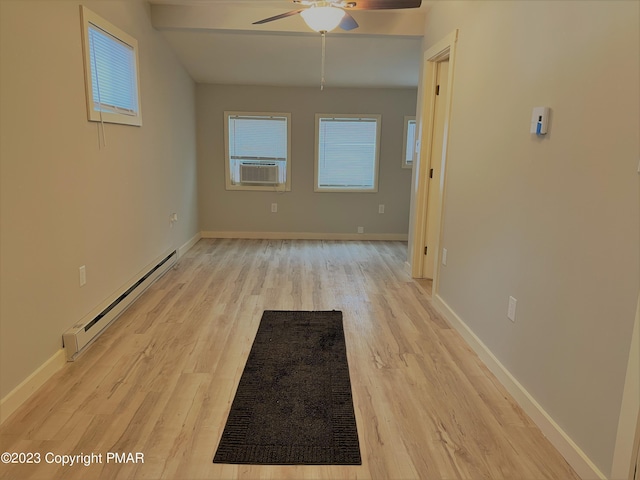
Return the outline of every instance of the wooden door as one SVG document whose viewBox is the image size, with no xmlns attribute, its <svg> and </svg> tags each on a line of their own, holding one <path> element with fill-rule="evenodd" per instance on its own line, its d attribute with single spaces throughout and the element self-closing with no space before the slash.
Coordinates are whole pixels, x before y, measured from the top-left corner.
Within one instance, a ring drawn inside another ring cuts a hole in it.
<svg viewBox="0 0 640 480">
<path fill-rule="evenodd" d="M 435 106 L 433 122 L 433 137 L 429 178 L 429 184 L 427 202 L 427 218 L 425 224 L 425 254 L 423 260 L 423 278 L 433 279 L 435 263 L 438 257 L 435 246 L 440 233 L 440 226 L 437 219 L 440 206 L 440 193 L 443 162 L 443 153 L 445 118 L 445 104 L 449 63 L 448 59 L 437 63 L 436 88 L 433 93 L 435 97 Z"/>
</svg>

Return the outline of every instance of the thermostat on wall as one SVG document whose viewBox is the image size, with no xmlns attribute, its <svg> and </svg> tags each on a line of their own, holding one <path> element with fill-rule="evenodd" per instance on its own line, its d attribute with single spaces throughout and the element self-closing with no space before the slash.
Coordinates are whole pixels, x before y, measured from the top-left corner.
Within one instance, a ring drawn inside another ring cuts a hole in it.
<svg viewBox="0 0 640 480">
<path fill-rule="evenodd" d="M 547 133 L 548 122 L 549 116 L 549 107 L 534 107 L 532 115 L 531 124 L 531 128 L 530 133 L 538 135 L 543 135 Z"/>
</svg>

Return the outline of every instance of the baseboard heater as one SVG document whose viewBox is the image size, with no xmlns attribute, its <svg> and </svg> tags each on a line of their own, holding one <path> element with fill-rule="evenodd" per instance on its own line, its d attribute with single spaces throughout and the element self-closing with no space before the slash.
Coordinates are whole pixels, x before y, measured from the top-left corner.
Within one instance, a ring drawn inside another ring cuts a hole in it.
<svg viewBox="0 0 640 480">
<path fill-rule="evenodd" d="M 63 334 L 63 343 L 66 355 L 68 361 L 74 361 L 83 350 L 98 337 L 100 333 L 131 305 L 145 290 L 165 273 L 176 263 L 178 253 L 174 250 L 144 274 L 121 294 L 113 300 L 107 300 L 108 306 L 96 314 L 93 312 L 76 324 Z"/>
</svg>

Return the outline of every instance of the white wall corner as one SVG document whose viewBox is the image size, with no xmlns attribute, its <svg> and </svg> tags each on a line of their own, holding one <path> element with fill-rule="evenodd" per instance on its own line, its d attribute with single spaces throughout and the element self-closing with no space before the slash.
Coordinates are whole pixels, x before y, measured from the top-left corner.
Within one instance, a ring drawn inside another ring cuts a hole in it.
<svg viewBox="0 0 640 480">
<path fill-rule="evenodd" d="M 571 438 L 554 420 L 494 355 L 491 351 L 480 339 L 437 293 L 433 301 L 436 308 L 458 332 L 512 396 L 519 405 L 540 429 L 545 436 L 560 453 L 579 476 L 583 480 L 607 480 L 607 478 Z"/>
<path fill-rule="evenodd" d="M 4 397 L 0 401 L 0 425 L 9 417 L 22 405 L 48 380 L 66 364 L 66 358 L 64 349 L 60 349 L 22 382 Z"/>
<path fill-rule="evenodd" d="M 178 258 L 180 258 L 190 250 L 202 237 L 201 233 L 199 231 L 198 233 L 180 247 L 179 248 L 177 254 L 178 252 Z"/>
</svg>

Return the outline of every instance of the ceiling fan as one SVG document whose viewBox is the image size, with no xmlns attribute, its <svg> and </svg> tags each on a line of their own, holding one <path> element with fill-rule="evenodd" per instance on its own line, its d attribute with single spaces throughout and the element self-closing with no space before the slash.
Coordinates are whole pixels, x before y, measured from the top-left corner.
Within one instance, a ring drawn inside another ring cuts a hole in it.
<svg viewBox="0 0 640 480">
<path fill-rule="evenodd" d="M 294 4 L 302 5 L 309 7 L 291 11 L 254 22 L 254 25 L 267 23 L 300 14 L 311 29 L 321 33 L 322 39 L 322 52 L 320 89 L 324 90 L 325 80 L 325 37 L 326 33 L 338 27 L 346 31 L 352 30 L 360 26 L 347 10 L 374 10 L 415 8 L 420 7 L 422 0 L 292 0 Z"/>
<path fill-rule="evenodd" d="M 254 22 L 253 25 L 262 24 L 299 14 L 301 15 L 309 27 L 318 32 L 328 32 L 339 26 L 343 30 L 348 31 L 357 28 L 358 24 L 348 10 L 372 10 L 418 8 L 423 0 L 292 0 L 295 4 L 307 6 L 306 8 L 291 11 Z"/>
</svg>

